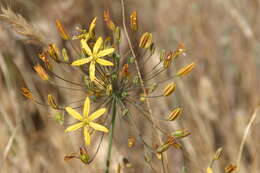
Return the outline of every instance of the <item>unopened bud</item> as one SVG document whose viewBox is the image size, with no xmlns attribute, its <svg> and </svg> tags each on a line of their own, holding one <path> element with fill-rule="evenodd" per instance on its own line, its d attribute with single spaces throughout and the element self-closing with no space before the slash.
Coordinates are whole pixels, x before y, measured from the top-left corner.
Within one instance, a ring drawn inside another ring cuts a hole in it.
<svg viewBox="0 0 260 173">
<path fill-rule="evenodd" d="M 169 96 L 170 95 L 175 91 L 176 87 L 176 86 L 174 82 L 173 82 L 169 84 L 168 84 L 165 88 L 163 92 L 163 96 Z"/>
<path fill-rule="evenodd" d="M 140 40 L 139 45 L 140 48 L 144 48 L 147 49 L 151 46 L 152 42 L 152 34 L 148 32 L 147 32 L 143 34 Z"/>
</svg>

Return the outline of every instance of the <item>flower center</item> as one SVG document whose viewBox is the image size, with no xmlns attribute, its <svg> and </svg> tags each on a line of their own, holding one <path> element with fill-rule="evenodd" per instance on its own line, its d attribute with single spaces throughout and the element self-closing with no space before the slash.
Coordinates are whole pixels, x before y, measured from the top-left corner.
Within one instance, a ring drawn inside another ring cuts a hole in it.
<svg viewBox="0 0 260 173">
<path fill-rule="evenodd" d="M 83 121 L 84 125 L 88 126 L 89 124 L 89 120 L 88 119 L 84 119 Z"/>
</svg>

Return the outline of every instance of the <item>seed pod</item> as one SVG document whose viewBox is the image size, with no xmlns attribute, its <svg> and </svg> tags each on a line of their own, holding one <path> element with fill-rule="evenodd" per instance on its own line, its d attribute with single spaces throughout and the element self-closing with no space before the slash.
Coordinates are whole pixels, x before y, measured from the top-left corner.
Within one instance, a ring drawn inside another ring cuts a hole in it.
<svg viewBox="0 0 260 173">
<path fill-rule="evenodd" d="M 49 78 L 48 74 L 46 72 L 43 67 L 39 64 L 38 63 L 35 67 L 34 65 L 34 69 L 42 80 L 48 80 Z"/>
<path fill-rule="evenodd" d="M 105 10 L 104 13 L 103 17 L 104 15 L 104 19 L 108 28 L 113 31 L 114 31 L 116 27 L 115 26 L 115 25 L 112 20 L 111 20 L 109 11 L 107 10 Z"/>
<path fill-rule="evenodd" d="M 135 11 L 134 10 L 131 14 L 130 18 L 131 24 L 130 22 L 131 30 L 135 32 L 138 30 L 138 23 L 137 12 Z"/>
<path fill-rule="evenodd" d="M 28 99 L 32 99 L 33 100 L 34 99 L 32 94 L 28 88 L 23 88 L 25 87 L 21 88 L 22 93 L 24 96 L 25 97 Z"/>
<path fill-rule="evenodd" d="M 67 33 L 64 27 L 60 21 L 58 20 L 56 20 L 56 27 L 58 30 L 61 37 L 65 40 L 69 40 L 70 38 L 69 34 Z"/>
<path fill-rule="evenodd" d="M 213 160 L 218 160 L 221 156 L 223 152 L 223 148 L 219 148 L 215 153 L 214 158 L 213 156 Z"/>
<path fill-rule="evenodd" d="M 167 120 L 169 121 L 173 121 L 178 118 L 181 114 L 182 113 L 182 109 L 178 107 L 174 109 L 173 109 L 169 115 Z"/>
<path fill-rule="evenodd" d="M 131 148 L 134 146 L 136 141 L 134 137 L 129 137 L 128 140 L 128 147 Z"/>
<path fill-rule="evenodd" d="M 186 75 L 190 73 L 195 67 L 195 63 L 192 63 L 184 67 L 177 72 L 177 75 L 181 77 Z"/>
<path fill-rule="evenodd" d="M 168 96 L 174 92 L 176 88 L 176 86 L 174 82 L 173 82 L 169 84 L 165 87 L 165 88 L 163 92 L 163 96 Z"/>
<path fill-rule="evenodd" d="M 58 107 L 55 101 L 53 96 L 50 94 L 48 94 L 48 102 L 50 106 L 54 109 L 57 109 Z"/>
<path fill-rule="evenodd" d="M 143 34 L 140 40 L 139 45 L 140 48 L 144 48 L 147 49 L 151 46 L 152 42 L 152 34 L 148 32 L 147 32 Z"/>
<path fill-rule="evenodd" d="M 231 165 L 226 166 L 225 169 L 225 173 L 230 173 L 234 172 L 237 168 L 237 166 L 235 165 L 229 164 Z"/>
<path fill-rule="evenodd" d="M 84 148 L 80 147 L 80 159 L 83 163 L 88 164 L 89 164 L 89 158 L 90 158 L 87 152 Z"/>
</svg>

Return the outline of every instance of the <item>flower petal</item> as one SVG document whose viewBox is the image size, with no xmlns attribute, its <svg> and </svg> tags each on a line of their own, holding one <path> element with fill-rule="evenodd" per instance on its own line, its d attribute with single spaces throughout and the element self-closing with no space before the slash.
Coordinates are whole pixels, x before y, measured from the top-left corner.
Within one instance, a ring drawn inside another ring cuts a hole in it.
<svg viewBox="0 0 260 173">
<path fill-rule="evenodd" d="M 71 65 L 75 66 L 79 66 L 90 62 L 92 59 L 92 57 L 87 57 L 89 58 L 84 58 L 77 60 L 73 61 Z"/>
<path fill-rule="evenodd" d="M 91 141 L 90 135 L 87 127 L 85 127 L 84 130 L 84 137 L 86 145 L 90 145 Z"/>
<path fill-rule="evenodd" d="M 115 65 L 111 62 L 101 58 L 99 58 L 95 61 L 104 66 L 111 66 Z"/>
<path fill-rule="evenodd" d="M 83 117 L 76 111 L 72 108 L 70 107 L 66 107 L 65 109 L 71 116 L 80 121 L 84 120 L 83 119 Z"/>
<path fill-rule="evenodd" d="M 90 101 L 89 97 L 86 97 L 84 104 L 83 112 L 84 118 L 88 117 L 90 108 Z"/>
<path fill-rule="evenodd" d="M 113 48 L 110 48 L 103 50 L 98 53 L 97 56 L 98 57 L 102 57 L 110 54 L 114 52 L 116 50 Z"/>
<path fill-rule="evenodd" d="M 69 128 L 66 128 L 65 132 L 69 132 L 74 131 L 84 126 L 84 123 L 82 122 L 78 122 L 80 123 L 77 123 L 68 127 Z"/>
<path fill-rule="evenodd" d="M 102 108 L 98 110 L 91 114 L 88 119 L 90 121 L 92 121 L 96 119 L 102 115 L 106 112 L 106 108 Z"/>
<path fill-rule="evenodd" d="M 95 63 L 93 60 L 90 64 L 89 70 L 90 80 L 93 81 L 95 80 Z"/>
<path fill-rule="evenodd" d="M 89 56 L 92 56 L 92 52 L 87 43 L 87 39 L 82 39 L 81 42 L 81 46 L 86 52 Z"/>
<path fill-rule="evenodd" d="M 103 43 L 103 41 L 102 37 L 99 37 L 94 46 L 93 50 L 93 54 L 96 55 L 97 55 L 97 51 L 98 52 L 100 48 Z"/>
<path fill-rule="evenodd" d="M 96 123 L 91 122 L 90 121 L 89 126 L 98 131 L 105 132 L 106 133 L 110 131 L 104 126 Z"/>
</svg>

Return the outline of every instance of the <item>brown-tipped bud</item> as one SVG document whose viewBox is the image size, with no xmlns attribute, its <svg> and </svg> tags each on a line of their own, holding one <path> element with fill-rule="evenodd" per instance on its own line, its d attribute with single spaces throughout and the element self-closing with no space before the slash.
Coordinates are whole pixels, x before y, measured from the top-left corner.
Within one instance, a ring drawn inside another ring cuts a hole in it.
<svg viewBox="0 0 260 173">
<path fill-rule="evenodd" d="M 55 44 L 49 44 L 49 46 L 48 51 L 47 51 L 50 57 L 56 61 L 59 62 L 59 56 L 58 49 Z"/>
<path fill-rule="evenodd" d="M 34 65 L 34 69 L 42 80 L 48 80 L 49 78 L 48 74 L 46 72 L 43 67 L 39 64 L 38 63 L 35 67 Z"/>
<path fill-rule="evenodd" d="M 178 142 L 176 138 L 172 136 L 169 136 L 167 142 L 169 144 L 173 146 L 177 149 L 182 149 L 182 145 Z"/>
<path fill-rule="evenodd" d="M 42 54 L 41 52 L 38 56 L 45 64 L 45 65 L 49 70 L 53 70 L 52 69 L 49 59 L 44 52 Z"/>
<path fill-rule="evenodd" d="M 137 12 L 135 11 L 133 11 L 130 16 L 130 22 L 131 20 L 130 27 L 131 25 L 131 30 L 135 32 L 138 31 L 138 23 Z"/>
<path fill-rule="evenodd" d="M 191 132 L 187 130 L 177 130 L 173 132 L 172 131 L 171 136 L 172 136 L 176 138 L 183 138 L 191 134 Z"/>
<path fill-rule="evenodd" d="M 178 107 L 174 109 L 173 109 L 170 113 L 167 120 L 169 121 L 173 121 L 178 118 L 181 114 L 182 113 L 182 109 Z"/>
<path fill-rule="evenodd" d="M 171 145 L 168 143 L 166 143 L 161 145 L 157 148 L 156 152 L 158 153 L 162 153 L 168 150 Z"/>
<path fill-rule="evenodd" d="M 128 147 L 131 148 L 134 146 L 136 141 L 134 137 L 129 137 L 128 140 Z"/>
<path fill-rule="evenodd" d="M 128 70 L 129 66 L 128 64 L 124 64 L 122 68 L 122 72 L 121 73 L 123 77 L 128 77 L 129 75 L 129 68 Z"/>
<path fill-rule="evenodd" d="M 171 65 L 173 57 L 173 54 L 170 50 L 169 54 L 168 52 L 164 59 L 163 64 L 164 68 L 167 68 Z"/>
<path fill-rule="evenodd" d="M 60 21 L 58 20 L 56 20 L 56 24 L 57 30 L 58 30 L 61 37 L 65 40 L 69 40 L 70 38 L 69 34 L 67 33 L 64 27 Z"/>
<path fill-rule="evenodd" d="M 176 86 L 174 82 L 173 82 L 169 84 L 168 84 L 165 88 L 163 92 L 163 96 L 169 96 L 170 95 L 175 91 L 176 87 Z"/>
<path fill-rule="evenodd" d="M 179 57 L 179 56 L 183 54 L 184 56 L 185 54 L 186 48 L 184 44 L 182 43 L 181 42 L 178 46 L 178 47 L 174 52 L 172 56 L 172 58 L 173 60 Z"/>
<path fill-rule="evenodd" d="M 110 16 L 109 10 L 105 10 L 104 13 L 104 19 L 108 28 L 113 31 L 116 29 L 115 25 L 111 19 Z"/>
<path fill-rule="evenodd" d="M 148 32 L 147 32 L 143 34 L 140 40 L 139 45 L 140 48 L 145 48 L 146 49 L 150 48 L 150 47 L 152 43 L 152 34 Z"/>
<path fill-rule="evenodd" d="M 184 67 L 177 72 L 177 75 L 181 77 L 186 75 L 190 73 L 195 67 L 195 63 L 192 63 Z"/>
<path fill-rule="evenodd" d="M 80 159 L 83 163 L 88 164 L 89 164 L 89 160 L 90 158 L 86 150 L 85 149 L 85 148 L 80 147 Z"/>
<path fill-rule="evenodd" d="M 231 164 L 225 167 L 225 173 L 231 173 L 235 171 L 236 171 L 237 167 L 238 166 L 234 165 Z"/>
<path fill-rule="evenodd" d="M 58 107 L 55 101 L 53 96 L 50 94 L 48 94 L 48 102 L 50 106 L 54 109 L 57 109 Z"/>
<path fill-rule="evenodd" d="M 64 157 L 64 161 L 68 161 L 77 157 L 78 156 L 71 154 L 73 155 L 68 155 Z"/>
<path fill-rule="evenodd" d="M 33 96 L 29 89 L 27 88 L 23 88 L 25 87 L 21 88 L 21 89 L 23 96 L 27 98 L 27 99 L 31 99 L 34 100 Z"/>
<path fill-rule="evenodd" d="M 213 160 L 218 160 L 221 156 L 223 152 L 223 148 L 219 148 L 215 153 L 214 158 L 213 156 Z"/>
<path fill-rule="evenodd" d="M 69 57 L 66 49 L 64 47 L 62 50 L 62 54 L 64 62 L 69 62 Z"/>
</svg>

